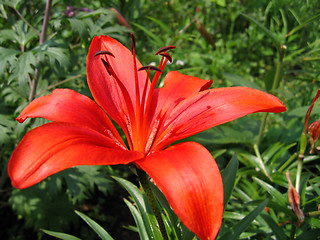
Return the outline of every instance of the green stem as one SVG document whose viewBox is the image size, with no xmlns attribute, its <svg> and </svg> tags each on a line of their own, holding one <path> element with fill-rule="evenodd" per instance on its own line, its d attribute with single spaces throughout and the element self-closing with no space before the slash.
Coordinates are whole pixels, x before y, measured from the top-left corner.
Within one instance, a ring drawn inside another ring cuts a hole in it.
<svg viewBox="0 0 320 240">
<path fill-rule="evenodd" d="M 292 240 L 294 240 L 295 237 L 296 227 L 292 221 L 291 228 L 291 230 L 289 239 Z"/>
<path fill-rule="evenodd" d="M 276 65 L 276 70 L 272 86 L 271 91 L 275 90 L 277 88 L 281 78 L 281 73 L 283 62 L 283 55 L 284 55 L 282 50 L 281 49 L 278 53 L 279 57 L 278 58 L 277 67 Z"/>
<path fill-rule="evenodd" d="M 273 83 L 271 89 L 271 91 L 273 91 L 277 88 L 281 78 L 281 74 L 283 62 L 284 53 L 282 50 L 278 50 L 278 55 L 279 55 L 277 63 L 276 70 L 274 77 Z M 260 126 L 258 138 L 256 143 L 259 147 L 259 145 L 261 142 L 264 132 L 266 126 L 266 122 L 268 114 L 268 112 L 265 112 L 263 115 L 262 122 Z"/>
<path fill-rule="evenodd" d="M 161 213 L 158 206 L 157 202 L 150 186 L 149 181 L 147 177 L 147 175 L 144 171 L 137 169 L 137 173 L 139 178 L 140 183 L 148 199 L 153 212 L 154 212 L 156 218 L 158 222 L 160 231 L 164 240 L 168 240 L 168 238 L 163 220 L 161 216 Z"/>
<path fill-rule="evenodd" d="M 259 146 L 261 142 L 264 132 L 265 127 L 266 125 L 266 121 L 268 116 L 268 112 L 264 112 L 263 115 L 262 120 L 259 131 L 258 139 L 256 144 L 255 145 Z"/>
<path fill-rule="evenodd" d="M 266 168 L 262 158 L 257 144 L 254 144 L 253 147 L 257 157 L 258 157 L 261 169 L 267 177 L 271 180 L 271 178 Z"/>
<path fill-rule="evenodd" d="M 302 172 L 302 168 L 303 164 L 304 156 L 303 154 L 299 154 L 298 159 L 297 168 L 296 181 L 296 185 L 295 187 L 297 192 L 299 193 L 300 185 L 300 181 Z"/>
<path fill-rule="evenodd" d="M 44 17 L 42 27 L 41 33 L 40 34 L 39 45 L 42 45 L 46 40 L 47 36 L 47 32 L 49 21 L 50 15 L 50 11 L 52 4 L 52 0 L 47 0 L 46 4 Z M 38 64 L 39 64 L 38 68 L 35 69 L 35 74 L 34 78 L 31 82 L 30 89 L 29 98 L 27 99 L 31 102 L 36 96 L 37 89 L 39 78 L 39 74 L 40 62 L 38 57 Z"/>
<path fill-rule="evenodd" d="M 320 211 L 312 211 L 314 212 L 309 212 L 304 215 L 308 216 L 319 216 L 320 215 Z"/>
</svg>

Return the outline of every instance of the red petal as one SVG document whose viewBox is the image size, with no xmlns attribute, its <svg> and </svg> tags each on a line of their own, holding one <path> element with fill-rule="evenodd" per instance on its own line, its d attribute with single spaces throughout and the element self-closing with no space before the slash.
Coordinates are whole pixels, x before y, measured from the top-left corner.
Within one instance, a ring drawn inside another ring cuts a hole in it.
<svg viewBox="0 0 320 240">
<path fill-rule="evenodd" d="M 125 146 L 119 134 L 109 118 L 107 116 L 105 112 L 93 101 L 89 98 L 72 90 L 66 89 L 56 89 L 49 95 L 38 98 L 34 100 L 25 108 L 17 119 L 20 123 L 30 117 L 35 118 L 40 117 L 52 121 L 58 122 L 77 123 L 93 129 L 114 139 L 121 143 Z"/>
<path fill-rule="evenodd" d="M 141 153 L 125 150 L 113 140 L 89 128 L 79 125 L 63 123 L 48 123 L 32 130 L 27 133 L 14 151 L 12 155 L 8 166 L 8 170 L 13 186 L 21 189 L 26 188 L 39 182 L 49 176 L 65 169 L 80 165 L 101 165 L 126 164 L 142 157 Z"/>
<path fill-rule="evenodd" d="M 163 87 L 155 90 L 151 107 L 151 111 L 149 114 L 150 121 L 149 132 L 150 137 L 148 141 L 147 149 L 150 147 L 154 140 L 153 138 L 155 137 L 154 130 L 157 129 L 160 122 L 165 116 L 169 115 L 174 108 L 181 102 L 187 98 L 201 91 L 209 88 L 212 84 L 212 80 L 204 80 L 199 78 L 186 75 L 180 73 L 175 71 L 171 71 L 165 76 L 164 83 Z"/>
<path fill-rule="evenodd" d="M 128 129 L 130 133 L 130 127 L 134 120 L 135 112 L 136 104 L 135 79 L 133 63 L 133 57 L 131 52 L 119 42 L 107 36 L 102 36 L 93 38 L 89 51 L 87 59 L 87 67 L 88 83 L 91 91 L 95 99 L 100 106 L 102 106 L 109 116 L 118 123 L 123 130 Z M 138 71 L 140 99 L 141 98 L 146 81 L 147 75 L 145 71 Z M 103 59 L 110 63 L 110 65 L 120 81 L 123 88 L 121 88 L 115 78 L 109 74 L 101 60 Z M 107 55 L 95 55 L 98 51 L 108 51 L 114 55 L 114 57 Z M 143 66 L 141 64 L 137 59 L 137 70 Z M 147 84 L 150 84 L 149 79 Z"/>
<path fill-rule="evenodd" d="M 166 197 L 169 203 L 177 215 L 185 225 L 202 239 L 214 239 L 218 232 L 221 224 L 223 211 L 223 188 L 222 181 L 219 170 L 212 156 L 202 145 L 192 142 L 188 142 L 175 145 L 165 150 L 150 155 L 144 159 L 135 162 L 152 177 L 156 184 Z"/>
<path fill-rule="evenodd" d="M 212 84 L 212 80 L 204 80 L 199 78 L 186 75 L 180 73 L 175 71 L 170 71 L 165 77 L 164 82 L 164 86 L 157 91 L 155 98 L 154 96 L 153 108 L 156 108 L 155 112 L 158 113 L 161 109 L 162 115 L 166 112 L 171 112 L 172 109 L 182 101 L 192 95 L 204 90 L 208 89 Z"/>
<path fill-rule="evenodd" d="M 244 116 L 251 113 L 260 112 L 282 112 L 286 110 L 286 108 L 279 99 L 267 93 L 258 90 L 245 87 L 233 87 L 229 88 L 219 88 L 203 91 L 185 100 L 179 104 L 163 122 L 162 128 L 159 131 L 157 141 L 154 146 L 157 145 L 153 150 L 157 150 L 161 149 L 175 141 L 197 133 Z"/>
</svg>

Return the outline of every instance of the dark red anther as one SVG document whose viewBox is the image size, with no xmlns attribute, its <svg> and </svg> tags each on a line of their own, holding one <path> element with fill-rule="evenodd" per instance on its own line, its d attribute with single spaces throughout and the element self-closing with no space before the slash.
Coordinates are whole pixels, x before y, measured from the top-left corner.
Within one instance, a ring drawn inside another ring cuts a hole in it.
<svg viewBox="0 0 320 240">
<path fill-rule="evenodd" d="M 171 64 L 172 62 L 172 58 L 169 53 L 165 52 L 163 52 L 158 55 L 160 55 L 166 57 Z"/>
<path fill-rule="evenodd" d="M 172 45 L 168 46 L 166 46 L 159 49 L 155 54 L 156 55 L 160 54 L 161 53 L 165 52 L 172 49 L 175 49 L 176 47 Z"/>
<path fill-rule="evenodd" d="M 132 54 L 135 49 L 136 44 L 135 43 L 135 37 L 133 33 L 130 33 L 131 37 L 131 48 Z"/>
<path fill-rule="evenodd" d="M 94 56 L 103 55 L 105 54 L 110 56 L 115 57 L 111 52 L 107 51 L 100 51 L 96 53 L 95 52 Z"/>
<path fill-rule="evenodd" d="M 103 59 L 101 59 L 101 60 L 105 67 L 107 71 L 110 76 L 112 75 L 110 71 L 110 67 L 108 63 Z"/>
<path fill-rule="evenodd" d="M 144 66 L 139 69 L 138 70 L 138 71 L 145 70 L 153 70 L 161 72 L 163 71 L 159 68 L 155 66 Z"/>
</svg>

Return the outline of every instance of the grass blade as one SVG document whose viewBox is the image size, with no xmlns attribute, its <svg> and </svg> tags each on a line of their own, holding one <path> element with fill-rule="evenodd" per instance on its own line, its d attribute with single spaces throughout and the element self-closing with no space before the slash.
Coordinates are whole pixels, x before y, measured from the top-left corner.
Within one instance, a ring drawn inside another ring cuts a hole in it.
<svg viewBox="0 0 320 240">
<path fill-rule="evenodd" d="M 261 212 L 266 206 L 268 202 L 268 200 L 265 200 L 257 207 L 244 218 L 234 226 L 221 237 L 220 240 L 235 240 L 239 238 L 240 234 L 246 230 L 252 222 Z"/>
<path fill-rule="evenodd" d="M 94 230 L 99 236 L 102 240 L 114 240 L 100 225 L 84 214 L 78 211 L 75 211 L 77 215 L 78 215 Z"/>
<path fill-rule="evenodd" d="M 223 182 L 224 192 L 224 206 L 226 206 L 227 202 L 228 202 L 235 184 L 236 175 L 239 163 L 236 155 L 234 155 L 227 166 L 221 173 L 222 178 Z"/>
<path fill-rule="evenodd" d="M 43 232 L 51 236 L 55 237 L 59 239 L 66 240 L 81 240 L 81 239 L 71 235 L 64 233 L 56 232 L 42 229 Z"/>
<path fill-rule="evenodd" d="M 277 36 L 274 34 L 267 28 L 262 24 L 253 18 L 248 15 L 247 15 L 243 13 L 240 14 L 244 17 L 252 23 L 253 23 L 268 36 L 272 39 L 277 48 L 279 49 L 281 45 L 281 43 Z"/>
</svg>

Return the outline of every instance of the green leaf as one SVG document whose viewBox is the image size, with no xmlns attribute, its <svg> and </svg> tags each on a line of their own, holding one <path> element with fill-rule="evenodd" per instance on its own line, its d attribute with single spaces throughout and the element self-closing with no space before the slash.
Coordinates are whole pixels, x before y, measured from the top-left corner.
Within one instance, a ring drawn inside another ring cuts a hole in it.
<svg viewBox="0 0 320 240">
<path fill-rule="evenodd" d="M 222 7 L 226 7 L 226 0 L 213 0 L 217 3 L 216 4 Z"/>
<path fill-rule="evenodd" d="M 17 60 L 17 54 L 21 53 L 20 52 L 20 51 L 13 49 L 11 49 L 0 47 L 0 76 L 4 71 L 5 73 L 8 64 L 9 64 L 9 68 L 7 69 L 11 69 L 12 65 L 14 65 Z"/>
<path fill-rule="evenodd" d="M 155 235 L 153 232 L 154 229 L 153 228 L 148 217 L 147 212 L 147 208 L 144 201 L 143 196 L 141 192 L 135 185 L 128 181 L 124 179 L 117 177 L 113 176 L 113 178 L 121 184 L 129 193 L 133 199 L 140 213 L 147 232 L 148 236 L 150 239 Z"/>
<path fill-rule="evenodd" d="M 84 214 L 78 211 L 75 211 L 77 215 L 78 215 L 94 230 L 99 236 L 102 240 L 113 240 L 113 238 L 98 224 L 90 218 Z"/>
<path fill-rule="evenodd" d="M 314 229 L 306 231 L 301 234 L 296 238 L 294 239 L 297 240 L 314 240 L 316 239 L 315 236 L 320 236 L 320 229 Z"/>
<path fill-rule="evenodd" d="M 223 235 L 221 238 L 218 239 L 223 240 L 235 240 L 239 238 L 240 234 L 244 232 L 258 215 L 260 214 L 263 209 L 267 206 L 268 200 L 265 200 L 257 207 L 244 218 L 229 230 L 225 233 Z"/>
<path fill-rule="evenodd" d="M 3 3 L 4 4 L 9 6 L 13 8 L 16 8 L 18 4 L 20 1 L 21 0 L 4 0 Z"/>
<path fill-rule="evenodd" d="M 262 24 L 250 16 L 243 13 L 240 14 L 244 17 L 252 23 L 253 23 L 268 36 L 272 39 L 275 45 L 278 49 L 280 49 L 281 43 L 277 36 L 274 34 L 267 28 Z"/>
<path fill-rule="evenodd" d="M 238 167 L 239 163 L 236 154 L 232 157 L 232 158 L 227 166 L 221 173 L 222 178 L 223 182 L 224 194 L 224 206 L 226 206 L 227 202 L 228 202 L 235 184 L 235 181 Z"/>
<path fill-rule="evenodd" d="M 290 36 L 298 31 L 304 27 L 311 22 L 319 18 L 320 18 L 320 14 L 317 15 L 312 17 L 302 23 L 296 27 L 294 28 L 286 35 L 287 37 Z"/>
<path fill-rule="evenodd" d="M 286 240 L 287 238 L 287 237 L 284 232 L 283 228 L 279 227 L 279 226 L 272 218 L 272 217 L 266 214 L 261 214 L 261 217 L 266 221 L 268 225 L 272 230 L 272 231 L 275 235 L 277 240 Z"/>
<path fill-rule="evenodd" d="M 68 20 L 70 24 L 73 31 L 77 32 L 82 36 L 84 36 L 87 32 L 86 26 L 84 21 L 80 20 L 76 18 L 68 18 Z"/>
<path fill-rule="evenodd" d="M 287 201 L 285 197 L 279 191 L 269 184 L 263 181 L 262 180 L 255 177 L 252 178 L 264 189 L 271 195 L 271 197 L 275 199 L 277 201 L 281 203 L 279 204 L 286 205 L 287 203 Z"/>
<path fill-rule="evenodd" d="M 268 91 L 270 91 L 272 88 L 273 83 L 275 74 L 276 72 L 276 66 L 273 66 L 267 73 L 264 78 L 263 81 L 264 79 L 265 89 Z M 282 74 L 282 71 L 281 72 Z"/>
<path fill-rule="evenodd" d="M 161 38 L 157 35 L 153 33 L 149 30 L 143 26 L 133 22 L 131 23 L 129 23 L 135 26 L 141 30 L 155 42 L 157 46 L 161 46 L 165 45 L 161 40 Z"/>
<path fill-rule="evenodd" d="M 223 74 L 224 78 L 236 86 L 243 86 L 252 88 L 260 90 L 263 90 L 260 86 L 238 75 L 231 73 L 224 72 Z"/>
<path fill-rule="evenodd" d="M 18 79 L 19 85 L 24 86 L 26 83 L 27 85 L 27 74 L 29 74 L 33 75 L 34 73 L 33 65 L 34 66 L 36 66 L 37 65 L 36 58 L 31 51 L 21 53 L 16 63 L 13 67 L 13 74 L 10 76 L 9 81 L 9 82 L 13 80 L 14 79 Z"/>
<path fill-rule="evenodd" d="M 69 59 L 65 52 L 65 49 L 57 46 L 58 45 L 54 42 L 49 40 L 50 41 L 47 41 L 40 46 L 38 46 L 33 49 L 40 58 L 41 62 L 44 62 L 46 65 L 49 58 L 50 65 L 54 65 L 56 60 L 58 62 L 60 66 L 65 66 L 69 64 Z"/>
<path fill-rule="evenodd" d="M 150 183 L 151 188 L 156 197 L 156 198 L 160 203 L 162 207 L 169 219 L 170 227 L 170 231 L 167 232 L 173 232 L 170 234 L 176 236 L 172 239 L 181 239 L 182 236 L 183 239 L 187 239 L 187 235 L 189 234 L 190 230 L 186 228 L 184 231 L 181 231 L 181 226 L 184 226 L 179 219 L 172 209 L 167 200 L 163 194 L 159 189 L 159 188 L 152 183 Z M 176 237 L 179 235 L 180 237 Z"/>
<path fill-rule="evenodd" d="M 306 113 L 308 110 L 310 106 L 308 105 L 309 106 L 298 107 L 292 110 L 287 112 L 287 115 L 290 117 L 305 117 Z M 311 116 L 313 115 L 320 114 L 320 107 L 319 105 L 315 105 L 313 109 L 312 108 Z"/>
<path fill-rule="evenodd" d="M 71 235 L 64 233 L 56 232 L 42 229 L 43 232 L 49 235 L 60 239 L 67 240 L 81 240 L 81 239 Z"/>
<path fill-rule="evenodd" d="M 159 19 L 148 16 L 146 17 L 158 25 L 166 32 L 170 35 L 172 35 L 172 31 L 171 28 L 168 27 L 168 25 L 159 20 Z"/>
<path fill-rule="evenodd" d="M 148 240 L 149 238 L 141 215 L 137 209 L 137 208 L 134 207 L 132 203 L 125 199 L 124 200 L 130 211 L 138 228 L 138 232 L 139 232 L 140 239 L 144 240 Z"/>
<path fill-rule="evenodd" d="M 244 117 L 230 123 L 224 124 L 224 125 L 209 129 L 196 135 L 196 136 L 192 137 L 194 141 L 198 142 L 203 145 L 210 144 L 236 144 L 234 143 L 252 144 L 255 142 L 255 138 L 259 131 L 260 122 L 254 119 L 248 117 Z"/>
</svg>

